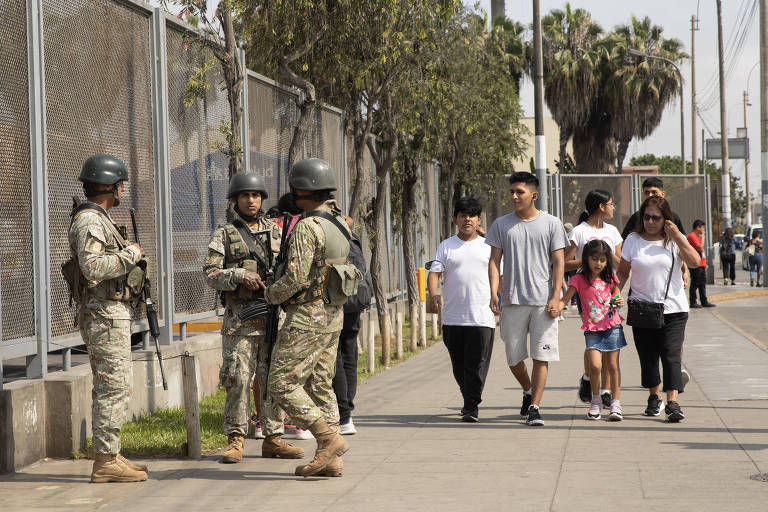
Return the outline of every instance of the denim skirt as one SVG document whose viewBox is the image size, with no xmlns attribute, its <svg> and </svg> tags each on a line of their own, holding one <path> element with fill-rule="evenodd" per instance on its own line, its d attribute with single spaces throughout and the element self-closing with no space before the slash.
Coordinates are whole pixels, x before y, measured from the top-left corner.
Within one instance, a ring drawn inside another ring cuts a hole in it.
<svg viewBox="0 0 768 512">
<path fill-rule="evenodd" d="M 584 331 L 586 345 L 586 349 L 595 349 L 604 352 L 615 351 L 628 345 L 624 335 L 622 325 L 617 325 L 605 331 Z"/>
</svg>

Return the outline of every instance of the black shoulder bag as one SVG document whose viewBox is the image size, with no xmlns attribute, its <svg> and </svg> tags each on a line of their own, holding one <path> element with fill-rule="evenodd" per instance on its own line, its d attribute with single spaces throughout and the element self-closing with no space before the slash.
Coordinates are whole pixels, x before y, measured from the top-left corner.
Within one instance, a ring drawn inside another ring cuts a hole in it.
<svg viewBox="0 0 768 512">
<path fill-rule="evenodd" d="M 661 329 L 665 325 L 664 316 L 664 304 L 650 301 L 637 300 L 630 297 L 628 301 L 628 306 L 627 325 L 639 328 L 648 329 Z M 668 276 L 664 298 L 666 301 L 671 280 L 671 276 L 675 262 L 674 253 L 672 250 L 672 264 Z"/>
</svg>

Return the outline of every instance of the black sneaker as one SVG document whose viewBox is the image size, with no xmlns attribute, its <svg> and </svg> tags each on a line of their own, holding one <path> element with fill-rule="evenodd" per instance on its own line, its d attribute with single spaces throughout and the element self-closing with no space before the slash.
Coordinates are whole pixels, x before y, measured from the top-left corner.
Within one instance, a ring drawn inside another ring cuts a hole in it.
<svg viewBox="0 0 768 512">
<path fill-rule="evenodd" d="M 715 307 L 717 306 L 713 303 L 709 302 L 702 304 L 704 308 L 710 308 Z"/>
<path fill-rule="evenodd" d="M 529 409 L 532 403 L 532 395 L 524 393 L 522 404 L 520 411 L 521 418 L 527 418 Z"/>
<path fill-rule="evenodd" d="M 529 426 L 543 426 L 544 423 L 540 415 L 539 410 L 536 406 L 531 405 L 528 410 L 527 418 L 526 423 Z"/>
<path fill-rule="evenodd" d="M 695 309 L 702 308 L 702 306 L 697 303 L 691 303 L 690 306 L 691 309 Z"/>
<path fill-rule="evenodd" d="M 647 402 L 647 407 L 644 413 L 645 416 L 660 416 L 661 410 L 663 405 L 663 401 L 659 395 L 650 395 Z"/>
<path fill-rule="evenodd" d="M 578 397 L 582 403 L 591 403 L 591 385 L 589 380 L 585 380 L 582 375 L 579 380 L 579 386 Z"/>
<path fill-rule="evenodd" d="M 475 423 L 479 421 L 478 412 L 477 410 L 473 410 L 475 411 L 471 411 L 465 412 L 462 416 L 462 421 L 466 422 Z"/>
<path fill-rule="evenodd" d="M 602 403 L 604 409 L 610 409 L 612 401 L 612 396 L 610 392 L 606 392 L 601 395 L 601 399 Z"/>
<path fill-rule="evenodd" d="M 684 419 L 684 415 L 677 401 L 669 401 L 665 407 L 665 411 L 666 417 L 668 422 L 678 422 Z"/>
</svg>

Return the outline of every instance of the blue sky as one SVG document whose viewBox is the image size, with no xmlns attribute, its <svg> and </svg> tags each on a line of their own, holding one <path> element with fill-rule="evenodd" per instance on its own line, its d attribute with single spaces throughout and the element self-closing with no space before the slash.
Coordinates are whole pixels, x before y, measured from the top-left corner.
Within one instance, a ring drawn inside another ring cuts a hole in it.
<svg viewBox="0 0 768 512">
<path fill-rule="evenodd" d="M 665 37 L 674 37 L 682 41 L 686 53 L 690 54 L 691 42 L 690 18 L 698 11 L 699 29 L 696 33 L 696 72 L 697 92 L 700 108 L 713 105 L 702 114 L 711 133 L 706 133 L 706 138 L 717 138 L 720 130 L 717 52 L 717 21 L 715 0 L 645 0 L 641 2 L 630 2 L 623 0 L 571 0 L 571 8 L 585 8 L 606 31 L 628 22 L 632 14 L 638 17 L 648 16 L 654 23 L 663 26 Z M 760 185 L 759 108 L 759 64 L 746 82 L 750 71 L 759 60 L 758 15 L 748 21 L 750 27 L 739 59 L 732 74 L 726 78 L 726 110 L 728 114 L 728 132 L 731 137 L 736 137 L 736 128 L 743 126 L 742 93 L 748 91 L 752 106 L 747 108 L 747 126 L 750 137 L 750 181 L 753 195 Z M 655 132 L 645 140 L 632 142 L 626 162 L 633 156 L 647 153 L 680 155 L 680 105 L 678 99 L 665 110 L 662 122 Z M 691 159 L 690 77 L 691 73 L 690 61 L 686 61 L 681 68 L 684 81 L 686 159 Z M 729 40 L 743 3 L 752 5 L 752 0 L 723 0 L 724 42 Z M 506 0 L 505 10 L 509 18 L 529 25 L 532 20 L 532 0 Z M 533 91 L 530 81 L 526 81 L 521 91 L 521 102 L 526 116 L 533 116 Z M 542 16 L 553 9 L 564 7 L 564 1 L 541 0 Z M 744 161 L 731 160 L 732 173 L 744 178 Z M 480 8 L 490 11 L 490 0 L 479 1 Z M 699 136 L 701 140 L 702 122 L 697 119 Z M 465 5 L 475 5 L 466 1 Z"/>
</svg>

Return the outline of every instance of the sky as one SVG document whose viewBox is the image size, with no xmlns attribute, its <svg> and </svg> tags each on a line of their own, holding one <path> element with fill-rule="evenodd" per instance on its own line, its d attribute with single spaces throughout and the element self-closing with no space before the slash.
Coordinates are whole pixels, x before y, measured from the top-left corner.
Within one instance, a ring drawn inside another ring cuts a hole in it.
<svg viewBox="0 0 768 512">
<path fill-rule="evenodd" d="M 585 8 L 606 32 L 618 25 L 628 23 L 632 15 L 642 18 L 648 16 L 653 23 L 664 27 L 664 37 L 673 37 L 682 41 L 684 52 L 691 55 L 691 17 L 698 12 L 699 28 L 695 35 L 697 101 L 707 127 L 697 118 L 698 151 L 701 155 L 701 128 L 709 129 L 706 138 L 719 138 L 720 124 L 718 81 L 717 16 L 715 0 L 645 0 L 641 2 L 631 2 L 624 0 L 570 0 L 571 8 Z M 755 16 L 745 19 L 749 27 L 738 59 L 727 60 L 725 67 L 733 66 L 731 75 L 726 75 L 726 105 L 728 133 L 730 137 L 736 137 L 736 128 L 744 126 L 743 105 L 743 90 L 748 92 L 751 105 L 747 107 L 747 127 L 750 140 L 750 162 L 749 167 L 751 194 L 756 197 L 760 186 L 760 153 L 759 64 L 759 51 L 758 16 L 755 10 Z M 648 138 L 631 143 L 625 163 L 633 156 L 651 153 L 658 155 L 680 155 L 680 104 L 678 98 L 665 111 L 661 124 Z M 728 42 L 734 33 L 737 22 L 755 1 L 751 0 L 723 0 L 723 38 L 728 56 Z M 691 160 L 691 62 L 687 59 L 681 67 L 684 84 L 685 155 L 687 160 Z M 527 25 L 532 22 L 532 0 L 505 0 L 506 16 Z M 533 116 L 534 101 L 533 86 L 527 79 L 521 90 L 521 103 L 526 116 Z M 540 0 L 542 15 L 565 5 L 564 1 Z M 731 169 L 734 174 L 744 179 L 744 160 L 731 160 Z M 490 0 L 479 1 L 479 7 L 490 13 Z M 475 5 L 465 0 L 465 5 Z M 548 145 L 558 141 L 546 141 Z"/>
</svg>

